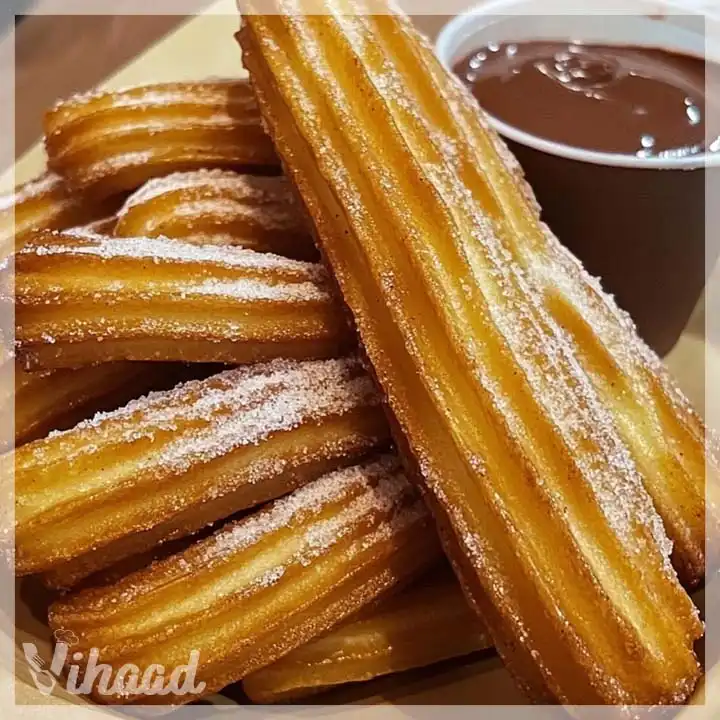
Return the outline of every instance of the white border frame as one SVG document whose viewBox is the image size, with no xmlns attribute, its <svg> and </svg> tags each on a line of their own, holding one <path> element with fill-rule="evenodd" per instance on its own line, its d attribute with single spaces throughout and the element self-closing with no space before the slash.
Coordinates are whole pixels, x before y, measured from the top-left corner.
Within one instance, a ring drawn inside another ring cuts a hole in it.
<svg viewBox="0 0 720 720">
<path fill-rule="evenodd" d="M 174 720 L 201 720 L 212 717 L 224 718 L 281 716 L 291 718 L 327 716 L 346 718 L 365 717 L 380 720 L 409 717 L 432 720 L 438 717 L 465 720 L 480 707 L 488 720 L 530 720 L 568 719 L 567 710 L 558 706 L 503 706 L 489 705 L 467 706 L 398 706 L 384 705 L 362 706 L 258 706 L 217 705 L 185 707 L 174 710 L 170 717 Z M 7 620 L 15 617 L 14 576 L 9 562 L 0 562 L 0 713 L 6 718 L 67 718 L 71 720 L 129 715 L 133 717 L 159 716 L 158 708 L 153 706 L 118 708 L 65 704 L 15 705 L 15 658 L 14 625 Z M 1 168 L 9 167 L 14 160 L 15 34 L 13 27 L 0 41 L 0 130 L 3 140 L 0 156 Z M 112 15 L 118 13 L 118 4 L 93 0 L 43 0 L 38 7 L 24 9 L 25 14 L 54 15 Z M 682 715 L 682 720 L 713 720 L 720 715 L 720 667 L 714 667 L 710 674 L 718 678 L 718 687 L 713 687 L 702 705 L 670 708 L 653 708 L 653 719 Z M 196 11 L 197 3 L 190 0 L 157 0 L 151 8 L 147 0 L 124 0 L 121 14 L 144 15 L 184 15 Z M 720 291 L 720 269 L 710 277 L 707 290 L 706 333 L 707 343 L 720 341 Z M 404 0 L 404 9 L 418 15 L 450 15 L 466 10 L 469 4 L 466 0 Z M 709 184 L 706 190 L 706 228 L 720 228 L 720 182 Z M 706 365 L 706 408 L 718 410 L 706 418 L 709 427 L 720 428 L 720 403 L 710 401 L 718 397 L 719 378 L 708 374 Z M 0 547 L 6 550 L 8 539 L 14 541 L 12 534 L 14 495 L 4 493 L 0 502 L 10 504 L 9 527 L 0 525 Z M 708 657 L 720 658 L 720 630 L 708 622 L 707 635 Z M 582 716 L 609 720 L 617 717 L 617 707 L 582 707 Z M 11 310 L 0 317 L 0 328 L 6 344 L 14 341 L 14 314 Z M 718 4 L 712 0 L 688 0 L 679 12 L 686 13 L 691 5 L 697 11 L 717 12 Z M 707 618 L 717 605 L 720 580 L 707 584 Z M 576 6 L 581 0 L 547 0 L 547 14 L 565 13 L 570 3 Z M 622 0 L 608 0 L 604 14 L 629 14 Z M 207 14 L 226 15 L 226 11 L 217 9 L 218 4 L 208 2 Z M 12 438 L 14 432 L 11 421 L 3 423 L 4 439 Z M 720 241 L 707 233 L 706 244 Z M 666 3 L 658 2 L 659 10 L 667 11 Z M 0 522 L 6 522 L 7 513 L 2 513 Z M 720 32 L 712 41 L 720 41 Z"/>
</svg>

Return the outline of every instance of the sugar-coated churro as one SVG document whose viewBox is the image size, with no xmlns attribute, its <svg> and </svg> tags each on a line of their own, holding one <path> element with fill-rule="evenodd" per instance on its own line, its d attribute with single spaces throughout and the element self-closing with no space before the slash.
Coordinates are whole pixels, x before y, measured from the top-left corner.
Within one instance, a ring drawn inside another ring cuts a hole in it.
<svg viewBox="0 0 720 720">
<path fill-rule="evenodd" d="M 79 664 L 83 673 L 92 648 L 99 649 L 98 661 L 111 666 L 110 684 L 123 665 L 131 662 L 141 674 L 157 663 L 168 673 L 189 661 L 192 651 L 198 652 L 194 684 L 205 683 L 201 694 L 211 693 L 274 661 L 366 606 L 386 591 L 419 575 L 439 558 L 439 546 L 427 510 L 393 457 L 388 457 L 326 475 L 255 514 L 221 529 L 217 534 L 108 587 L 86 590 L 55 602 L 50 611 L 50 627 L 73 633 L 77 640 L 67 661 Z M 197 699 L 198 694 L 135 695 L 132 690 L 108 694 L 95 682 L 92 697 L 104 703 L 184 703 Z"/>
<path fill-rule="evenodd" d="M 62 176 L 73 189 L 102 197 L 137 188 L 149 179 L 176 171 L 213 167 L 265 167 L 278 165 L 272 145 L 263 130 L 257 108 L 247 83 L 243 81 L 208 80 L 204 82 L 164 83 L 75 96 L 60 102 L 45 115 L 45 140 L 49 167 Z"/>
<path fill-rule="evenodd" d="M 242 52 L 266 123 L 289 177 L 296 185 L 315 224 L 319 242 L 353 315 L 366 351 L 414 461 L 423 475 L 445 548 L 509 669 L 533 699 L 574 704 L 656 704 L 684 702 L 701 674 L 692 646 L 703 627 L 670 562 L 671 547 L 662 522 L 675 543 L 674 562 L 688 584 L 699 581 L 704 567 L 704 430 L 701 422 L 621 312 L 540 222 L 538 208 L 517 166 L 465 88 L 439 62 L 408 20 L 376 1 L 370 15 L 365 4 L 277 0 L 270 15 L 266 5 L 243 1 Z"/>
<path fill-rule="evenodd" d="M 356 359 L 303 362 L 281 361 L 232 370 L 133 401 L 124 408 L 98 416 L 71 429 L 21 447 L 12 455 L 3 457 L 3 477 L 8 478 L 13 461 L 15 469 L 16 572 L 21 575 L 55 570 L 66 585 L 127 557 L 145 551 L 160 542 L 187 535 L 219 519 L 277 497 L 323 473 L 353 461 L 387 441 L 388 432 L 376 390 Z"/>
<path fill-rule="evenodd" d="M 340 303 L 335 300 L 322 266 L 240 248 L 193 245 L 163 238 L 114 238 L 90 233 L 68 231 L 38 236 L 16 256 L 15 300 L 16 304 L 16 338 L 20 356 L 29 369 L 59 367 L 124 360 L 246 363 L 277 357 L 308 358 L 338 356 L 353 340 Z"/>
<path fill-rule="evenodd" d="M 63 229 L 95 220 L 116 209 L 117 205 L 111 202 L 98 203 L 81 195 L 71 193 L 61 178 L 52 172 L 19 186 L 13 193 L 0 197 L 0 260 L 6 257 L 16 250 L 20 250 L 35 231 Z"/>
<path fill-rule="evenodd" d="M 305 260 L 317 258 L 317 251 L 312 241 L 306 221 L 293 196 L 290 185 L 283 176 L 269 177 L 245 175 L 223 170 L 203 170 L 193 172 L 177 173 L 150 181 L 128 199 L 120 212 L 115 234 L 119 236 L 173 237 L 201 244 L 222 244 L 233 245 Z"/>
<path fill-rule="evenodd" d="M 174 368 L 154 363 L 128 363 L 109 363 L 75 369 L 62 369 L 32 372 L 26 372 L 19 363 L 15 363 L 15 441 L 16 447 L 46 435 L 51 431 L 67 429 L 98 411 L 114 409 L 144 394 L 150 389 L 162 386 L 169 375 L 173 376 Z"/>
</svg>

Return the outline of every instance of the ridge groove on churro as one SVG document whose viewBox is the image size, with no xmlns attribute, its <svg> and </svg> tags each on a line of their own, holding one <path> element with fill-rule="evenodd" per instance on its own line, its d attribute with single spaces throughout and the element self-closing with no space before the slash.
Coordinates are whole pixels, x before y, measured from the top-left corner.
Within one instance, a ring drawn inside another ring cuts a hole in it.
<svg viewBox="0 0 720 720">
<path fill-rule="evenodd" d="M 272 145 L 263 130 L 257 108 L 247 83 L 243 81 L 208 80 L 203 82 L 165 83 L 75 96 L 60 102 L 46 114 L 45 123 L 47 153 L 49 167 L 63 176 L 74 189 L 89 192 L 96 196 L 105 196 L 137 188 L 149 179 L 176 171 L 213 167 L 276 167 L 277 161 Z"/>
<path fill-rule="evenodd" d="M 192 649 L 200 652 L 196 681 L 206 683 L 205 693 L 213 692 L 272 662 L 343 620 L 394 586 L 409 581 L 439 559 L 439 546 L 426 508 L 402 472 L 396 459 L 390 456 L 326 475 L 246 518 L 230 524 L 182 552 L 108 586 L 86 590 L 57 601 L 50 610 L 51 627 L 73 632 L 80 642 L 72 649 L 83 654 L 84 663 L 91 648 L 100 648 L 100 661 L 111 664 L 115 672 L 128 661 L 142 669 L 157 662 L 169 670 L 187 662 Z M 100 702 L 181 703 L 196 700 L 197 696 L 104 696 L 95 691 L 94 698 Z"/>
<path fill-rule="evenodd" d="M 200 244 L 214 243 L 240 246 L 300 259 L 317 259 L 317 252 L 311 239 L 306 221 L 296 203 L 286 178 L 243 175 L 223 170 L 202 170 L 193 172 L 177 173 L 150 181 L 128 198 L 120 212 L 115 234 L 119 236 L 173 237 Z"/>
<path fill-rule="evenodd" d="M 116 238 L 80 231 L 40 234 L 16 256 L 16 338 L 20 355 L 30 369 L 71 366 L 119 360 L 156 360 L 202 362 L 246 363 L 277 357 L 307 358 L 337 356 L 353 342 L 342 308 L 333 295 L 322 266 L 237 247 L 198 245 L 165 238 Z"/>
<path fill-rule="evenodd" d="M 16 573 L 24 574 L 57 569 L 57 584 L 73 582 L 130 555 L 146 551 L 159 542 L 186 535 L 238 511 L 272 499 L 387 442 L 388 431 L 375 387 L 356 359 L 299 362 L 281 361 L 230 370 L 206 379 L 187 382 L 170 391 L 152 393 L 117 410 L 95 416 L 72 429 L 26 445 L 4 459 L 6 478 L 12 461 L 15 465 Z"/>
<path fill-rule="evenodd" d="M 120 406 L 152 389 L 164 385 L 163 379 L 175 373 L 171 367 L 154 363 L 109 363 L 85 367 L 31 372 L 26 372 L 17 361 L 15 367 L 15 446 L 46 436 L 50 431 L 67 429 L 95 412 Z"/>
<path fill-rule="evenodd" d="M 446 572 L 424 576 L 409 587 L 369 608 L 321 636 L 298 648 L 278 661 L 247 676 L 243 681 L 243 690 L 255 703 L 273 703 L 294 701 L 341 684 L 366 681 L 380 676 L 422 667 L 445 660 L 459 657 L 492 647 L 489 636 L 479 617 L 469 606 L 457 581 L 448 568 Z"/>
<path fill-rule="evenodd" d="M 272 15 L 257 14 L 259 3 L 243 2 L 242 51 L 269 133 L 315 224 L 319 243 L 355 320 L 364 347 L 414 462 L 422 473 L 446 550 L 508 667 L 533 699 L 578 704 L 658 704 L 683 702 L 691 695 L 700 673 L 692 642 L 703 634 L 697 612 L 673 570 L 663 518 L 676 546 L 674 558 L 687 583 L 697 582 L 704 566 L 704 451 L 702 425 L 623 317 L 540 222 L 537 205 L 513 160 L 467 91 L 439 62 L 405 17 L 354 1 L 343 4 L 279 0 Z M 566 303 L 585 318 L 586 339 L 550 299 L 569 283 L 574 288 Z M 616 389 L 604 373 L 603 345 L 627 382 Z M 632 367 L 616 344 L 629 348 Z"/>
<path fill-rule="evenodd" d="M 58 230 L 93 221 L 113 211 L 118 206 L 111 201 L 101 203 L 77 194 L 72 194 L 58 175 L 49 172 L 16 188 L 14 192 L 0 197 L 0 260 L 6 257 L 14 251 L 22 248 L 36 230 Z"/>
</svg>

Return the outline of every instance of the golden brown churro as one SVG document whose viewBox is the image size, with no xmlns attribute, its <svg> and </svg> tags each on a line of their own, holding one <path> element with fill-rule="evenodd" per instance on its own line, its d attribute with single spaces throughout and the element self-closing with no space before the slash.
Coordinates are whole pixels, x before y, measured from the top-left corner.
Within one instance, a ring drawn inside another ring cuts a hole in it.
<svg viewBox="0 0 720 720">
<path fill-rule="evenodd" d="M 150 181 L 128 199 L 121 211 L 115 232 L 117 236 L 173 237 L 200 244 L 223 244 L 245 247 L 262 252 L 268 252 L 303 260 L 317 259 L 317 251 L 311 239 L 306 221 L 294 200 L 290 185 L 283 176 L 269 177 L 244 175 L 222 170 L 203 170 L 176 174 Z"/>
<path fill-rule="evenodd" d="M 15 441 L 16 447 L 46 435 L 51 431 L 67 429 L 96 412 L 116 408 L 154 388 L 162 387 L 169 374 L 173 376 L 173 370 L 163 363 L 109 363 L 75 369 L 63 369 L 33 372 L 26 372 L 19 363 L 15 363 Z"/>
<path fill-rule="evenodd" d="M 213 167 L 273 167 L 278 163 L 271 143 L 262 129 L 258 110 L 247 83 L 243 81 L 208 80 L 204 82 L 154 84 L 117 91 L 97 92 L 72 97 L 57 104 L 45 117 L 46 145 L 49 167 L 64 177 L 73 189 L 102 197 L 137 188 L 148 179 L 176 171 Z"/>
<path fill-rule="evenodd" d="M 340 465 L 350 463 L 387 440 L 388 431 L 374 386 L 355 359 L 299 362 L 282 361 L 231 370 L 203 380 L 187 382 L 170 391 L 153 393 L 116 411 L 100 415 L 70 430 L 24 446 L 15 452 L 16 544 L 16 572 L 21 575 L 57 569 L 57 584 L 67 584 L 164 541 L 189 534 L 221 518 L 279 496 Z M 8 456 L 3 469 L 6 477 L 14 457 Z"/>
<path fill-rule="evenodd" d="M 322 266 L 240 248 L 199 246 L 161 238 L 114 238 L 86 233 L 66 231 L 37 237 L 16 256 L 16 336 L 20 356 L 29 368 L 72 367 L 89 363 L 134 360 L 245 363 L 277 357 L 308 358 L 338 356 L 353 341 L 340 304 L 334 298 Z"/>
<path fill-rule="evenodd" d="M 123 664 L 133 663 L 142 674 L 151 664 L 162 664 L 168 674 L 176 667 L 187 664 L 193 650 L 199 654 L 195 683 L 206 683 L 201 694 L 211 693 L 274 661 L 338 623 L 399 583 L 411 580 L 439 558 L 439 546 L 426 508 L 391 456 L 327 475 L 247 518 L 231 524 L 183 552 L 124 579 L 112 586 L 87 590 L 54 603 L 50 613 L 50 627 L 74 633 L 78 641 L 71 649 L 84 669 L 93 648 L 99 649 L 98 661 L 112 666 L 111 682 Z M 196 700 L 198 695 L 134 695 L 131 691 L 107 695 L 96 683 L 92 696 L 100 702 L 181 703 Z"/>
<path fill-rule="evenodd" d="M 0 259 L 7 257 L 15 250 L 20 250 L 36 230 L 63 229 L 95 220 L 117 208 L 117 204 L 111 202 L 99 203 L 79 195 L 71 194 L 60 177 L 52 173 L 46 174 L 17 188 L 14 193 L 0 197 Z"/>
<path fill-rule="evenodd" d="M 246 677 L 242 683 L 247 695 L 256 703 L 274 703 L 300 699 L 337 685 L 368 680 L 384 675 L 421 667 L 492 647 L 489 635 L 476 613 L 469 606 L 456 579 L 449 571 L 422 578 L 411 587 L 383 601 L 320 637 L 300 647 L 276 662 Z"/>
<path fill-rule="evenodd" d="M 213 523 L 192 534 L 158 544 L 147 550 L 121 559 L 83 576 L 77 574 L 77 567 L 70 562 L 37 576 L 45 586 L 52 591 L 69 591 L 77 592 L 83 589 L 92 588 L 114 584 L 134 572 L 148 568 L 152 563 L 169 557 L 185 550 L 199 540 L 207 538 L 223 525 L 225 519 Z M 242 518 L 243 511 L 237 515 Z"/>
<path fill-rule="evenodd" d="M 244 2 L 243 56 L 270 134 L 315 223 L 320 244 L 355 319 L 369 359 L 426 484 L 445 547 L 510 670 L 533 699 L 579 704 L 655 704 L 684 702 L 690 695 L 700 674 L 692 643 L 703 633 L 695 608 L 675 576 L 663 520 L 675 545 L 674 559 L 686 582 L 698 581 L 704 567 L 704 426 L 617 307 L 540 222 L 537 206 L 518 168 L 467 91 L 438 61 L 407 19 L 373 3 L 374 15 L 363 14 L 366 5 L 278 0 L 274 15 L 253 15 L 254 2 Z"/>
</svg>

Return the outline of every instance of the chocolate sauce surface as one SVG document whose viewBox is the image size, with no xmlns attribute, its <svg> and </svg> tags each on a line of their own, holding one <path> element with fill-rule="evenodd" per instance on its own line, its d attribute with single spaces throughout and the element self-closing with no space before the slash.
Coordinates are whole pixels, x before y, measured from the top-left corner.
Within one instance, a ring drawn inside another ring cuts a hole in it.
<svg viewBox="0 0 720 720">
<path fill-rule="evenodd" d="M 720 128 L 706 127 L 706 105 L 705 96 L 706 64 L 704 59 L 659 49 L 622 46 L 602 46 L 575 42 L 533 41 L 516 43 L 488 43 L 457 64 L 454 70 L 470 87 L 484 109 L 498 119 L 536 136 L 584 149 L 649 157 L 685 156 L 720 150 L 720 139 L 706 144 L 706 137 L 718 138 Z M 717 73 L 720 66 L 708 64 Z"/>
</svg>

